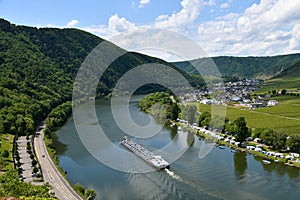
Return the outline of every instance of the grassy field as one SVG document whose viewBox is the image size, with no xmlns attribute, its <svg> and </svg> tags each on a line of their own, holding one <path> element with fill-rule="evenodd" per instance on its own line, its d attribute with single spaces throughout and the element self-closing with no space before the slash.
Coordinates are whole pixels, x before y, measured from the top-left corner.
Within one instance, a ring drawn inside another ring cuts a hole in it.
<svg viewBox="0 0 300 200">
<path fill-rule="evenodd" d="M 232 121 L 241 116 L 245 117 L 246 120 L 249 127 L 254 128 L 271 128 L 275 130 L 281 130 L 289 134 L 300 134 L 300 98 L 291 96 L 280 96 L 282 97 L 271 98 L 278 100 L 279 104 L 278 106 L 259 109 L 251 110 L 247 108 L 243 109 L 235 108 L 231 107 L 227 107 L 226 112 L 226 116 Z M 211 107 L 203 104 L 199 104 L 200 112 L 211 111 Z"/>
<path fill-rule="evenodd" d="M 11 152 L 12 150 L 13 137 L 15 136 L 8 134 L 0 134 L 1 145 L 0 146 L 0 155 L 4 150 L 8 150 L 9 152 L 9 157 L 5 160 L 7 160 L 8 166 L 7 165 L 6 169 L 13 169 L 12 154 Z"/>
</svg>

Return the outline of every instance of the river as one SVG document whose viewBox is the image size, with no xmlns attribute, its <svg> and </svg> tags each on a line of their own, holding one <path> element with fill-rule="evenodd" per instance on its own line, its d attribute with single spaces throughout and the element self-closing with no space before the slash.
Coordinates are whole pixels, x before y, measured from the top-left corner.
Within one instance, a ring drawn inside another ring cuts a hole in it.
<svg viewBox="0 0 300 200">
<path fill-rule="evenodd" d="M 81 142 L 76 130 L 73 118 L 70 118 L 64 126 L 56 132 L 57 138 L 55 142 L 60 165 L 67 173 L 68 179 L 74 184 L 79 182 L 86 187 L 94 189 L 97 194 L 97 199 L 203 199 L 213 200 L 216 199 L 228 199 L 232 200 L 249 199 L 257 200 L 262 199 L 292 199 L 300 199 L 300 184 L 299 169 L 283 165 L 278 163 L 264 164 L 261 158 L 242 152 L 232 153 L 229 148 L 221 149 L 214 147 L 206 157 L 199 159 L 199 149 L 206 141 L 201 140 L 198 136 L 168 127 L 163 127 L 157 123 L 153 125 L 159 126 L 163 129 L 155 136 L 147 139 L 134 139 L 139 143 L 151 150 L 160 148 L 169 143 L 174 146 L 188 141 L 193 141 L 185 152 L 179 159 L 172 163 L 170 170 L 163 170 L 144 173 L 137 173 L 121 172 L 111 168 L 103 164 L 93 157 L 89 153 Z M 96 110 L 100 125 L 110 135 L 107 135 L 111 142 L 117 145 L 124 134 L 114 122 L 109 102 L 102 100 L 96 102 Z M 137 106 L 137 100 L 133 99 L 130 103 L 130 112 L 132 117 L 138 124 L 145 125 L 150 122 L 150 117 L 147 113 L 140 112 Z"/>
</svg>

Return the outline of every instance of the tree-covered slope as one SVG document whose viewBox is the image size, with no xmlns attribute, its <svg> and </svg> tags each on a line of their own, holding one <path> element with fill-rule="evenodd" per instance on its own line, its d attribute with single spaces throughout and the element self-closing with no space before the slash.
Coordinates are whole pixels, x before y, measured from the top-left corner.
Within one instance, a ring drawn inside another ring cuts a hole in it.
<svg viewBox="0 0 300 200">
<path fill-rule="evenodd" d="M 287 89 L 298 90 L 300 89 L 300 61 L 289 68 L 281 72 L 281 73 L 266 81 L 265 80 L 263 87 L 259 90 L 262 91 L 267 91 Z"/>
<path fill-rule="evenodd" d="M 71 100 L 73 85 L 77 72 L 86 57 L 103 39 L 86 32 L 74 29 L 40 28 L 13 25 L 4 19 L 0 19 L 0 125 L 0 133 L 23 134 L 30 134 L 36 125 L 49 114 L 52 109 L 65 102 Z M 139 65 L 149 63 L 160 63 L 175 68 L 171 64 L 159 59 L 132 52 L 127 52 L 112 63 L 105 72 L 99 82 L 97 90 L 98 97 L 109 95 L 116 83 L 122 75 L 131 69 Z M 198 85 L 202 84 L 202 80 L 196 77 L 180 71 L 194 85 Z M 150 90 L 147 87 L 143 89 Z"/>
<path fill-rule="evenodd" d="M 174 65 L 183 70 L 190 73 L 196 73 L 198 72 L 193 66 L 200 68 L 205 72 L 201 75 L 211 75 L 210 68 L 207 64 L 207 59 L 212 59 L 215 63 L 219 70 L 223 76 L 232 76 L 253 78 L 257 77 L 262 78 L 271 78 L 279 73 L 283 70 L 287 69 L 296 63 L 300 61 L 300 54 L 289 54 L 291 55 L 286 55 L 262 57 L 240 57 L 224 56 L 208 58 L 202 58 L 198 59 L 188 62 L 181 62 L 173 63 Z"/>
</svg>

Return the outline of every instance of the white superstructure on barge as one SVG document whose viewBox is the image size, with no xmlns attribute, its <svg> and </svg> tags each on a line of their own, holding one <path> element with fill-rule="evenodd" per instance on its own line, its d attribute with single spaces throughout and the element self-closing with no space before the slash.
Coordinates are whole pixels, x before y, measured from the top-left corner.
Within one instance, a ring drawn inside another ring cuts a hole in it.
<svg viewBox="0 0 300 200">
<path fill-rule="evenodd" d="M 152 166 L 158 169 L 162 169 L 169 168 L 169 163 L 163 159 L 160 155 L 155 155 L 151 152 L 140 145 L 131 140 L 125 136 L 124 136 L 120 143 L 121 144 L 125 147 L 131 151 L 146 162 Z"/>
</svg>

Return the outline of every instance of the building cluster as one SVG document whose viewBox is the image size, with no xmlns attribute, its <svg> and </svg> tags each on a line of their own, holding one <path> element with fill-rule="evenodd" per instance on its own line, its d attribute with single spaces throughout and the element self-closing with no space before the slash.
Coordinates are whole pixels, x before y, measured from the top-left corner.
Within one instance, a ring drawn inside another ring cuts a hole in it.
<svg viewBox="0 0 300 200">
<path fill-rule="evenodd" d="M 228 103 L 233 103 L 234 106 L 239 107 L 243 107 L 253 109 L 257 108 L 261 108 L 269 106 L 275 106 L 279 103 L 275 100 L 267 100 L 272 96 L 268 95 L 261 95 L 251 98 L 250 93 L 255 92 L 258 86 L 261 82 L 261 80 L 244 79 L 236 82 L 220 83 L 214 83 L 210 90 L 195 90 L 188 93 L 182 94 L 179 98 L 181 102 L 199 102 L 208 105 L 216 104 L 221 105 L 228 105 Z"/>
</svg>

